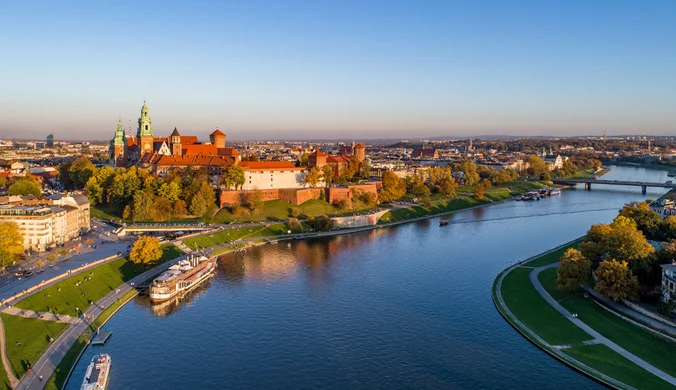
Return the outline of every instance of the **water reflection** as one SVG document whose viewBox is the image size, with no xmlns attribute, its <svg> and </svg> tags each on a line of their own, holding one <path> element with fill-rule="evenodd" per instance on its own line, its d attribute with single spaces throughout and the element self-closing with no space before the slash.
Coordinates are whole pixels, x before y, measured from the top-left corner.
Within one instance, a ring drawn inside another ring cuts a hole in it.
<svg viewBox="0 0 676 390">
<path fill-rule="evenodd" d="M 205 294 L 213 282 L 213 278 L 209 277 L 197 286 L 190 290 L 179 294 L 166 301 L 157 303 L 151 302 L 149 296 L 145 295 L 139 295 L 134 300 L 135 304 L 142 307 L 149 307 L 151 312 L 156 316 L 165 317 L 175 313 L 182 309 L 190 306 L 194 302 L 198 300 L 201 296 Z"/>
</svg>

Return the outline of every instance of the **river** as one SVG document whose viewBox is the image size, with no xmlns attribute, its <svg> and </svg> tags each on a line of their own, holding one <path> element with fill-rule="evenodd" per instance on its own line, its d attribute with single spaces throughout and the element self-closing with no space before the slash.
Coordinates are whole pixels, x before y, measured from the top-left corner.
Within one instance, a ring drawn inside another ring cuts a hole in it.
<svg viewBox="0 0 676 390">
<path fill-rule="evenodd" d="M 560 196 L 532 202 L 511 202 L 453 214 L 448 226 L 440 227 L 437 218 L 384 229 L 328 238 L 260 246 L 241 253 L 222 256 L 215 277 L 180 301 L 152 310 L 147 298 L 138 297 L 120 310 L 105 327 L 115 333 L 104 347 L 89 347 L 76 367 L 67 389 L 78 389 L 92 355 L 101 352 L 110 353 L 113 363 L 109 389 L 272 389 L 419 388 L 440 389 L 602 388 L 595 382 L 566 367 L 528 342 L 500 317 L 491 300 L 491 287 L 496 275 L 508 265 L 583 235 L 593 223 L 610 222 L 625 202 L 645 199 L 639 187 L 594 186 L 593 191 L 567 190 Z M 665 171 L 613 166 L 604 179 L 664 182 L 668 179 Z M 649 188 L 647 197 L 657 198 L 666 190 Z"/>
</svg>

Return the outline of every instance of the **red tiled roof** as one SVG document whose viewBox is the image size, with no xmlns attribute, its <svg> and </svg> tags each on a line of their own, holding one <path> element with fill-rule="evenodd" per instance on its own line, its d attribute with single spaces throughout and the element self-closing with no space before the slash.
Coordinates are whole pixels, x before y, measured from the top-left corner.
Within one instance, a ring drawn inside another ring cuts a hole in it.
<svg viewBox="0 0 676 390">
<path fill-rule="evenodd" d="M 363 144 L 359 143 L 358 142 L 355 146 L 355 149 L 365 149 L 365 146 Z"/>
<path fill-rule="evenodd" d="M 327 156 L 327 160 L 326 158 L 327 163 L 347 163 L 349 162 L 349 158 L 346 158 L 345 155 L 340 155 L 342 156 Z"/>
<path fill-rule="evenodd" d="M 293 168 L 294 169 L 304 169 L 296 167 L 292 162 L 286 161 L 268 161 L 258 162 L 248 161 L 244 161 L 237 164 L 245 169 L 265 169 L 280 170 Z"/>
<path fill-rule="evenodd" d="M 186 145 L 182 148 L 183 152 L 183 156 L 206 155 L 218 155 L 218 150 L 215 145 L 197 144 L 190 144 Z"/>
<path fill-rule="evenodd" d="M 181 156 L 159 155 L 154 160 L 154 164 L 160 166 L 224 166 L 228 166 L 234 164 L 234 159 L 226 156 Z"/>
<path fill-rule="evenodd" d="M 240 154 L 236 149 L 232 148 L 218 148 L 218 155 L 240 155 Z"/>
<path fill-rule="evenodd" d="M 318 150 L 317 150 L 313 153 L 309 155 L 311 156 L 320 157 L 324 157 L 327 155 L 322 152 Z"/>
<path fill-rule="evenodd" d="M 210 134 L 210 136 L 225 136 L 225 134 L 218 129 L 215 130 L 215 131 Z"/>
<path fill-rule="evenodd" d="M 197 136 L 181 136 L 181 144 L 186 145 L 198 144 L 198 140 Z"/>
</svg>

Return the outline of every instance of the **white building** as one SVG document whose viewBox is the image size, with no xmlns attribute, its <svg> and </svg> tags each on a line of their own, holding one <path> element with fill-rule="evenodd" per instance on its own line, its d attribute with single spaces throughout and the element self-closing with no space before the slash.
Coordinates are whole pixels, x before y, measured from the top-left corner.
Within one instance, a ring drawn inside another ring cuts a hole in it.
<svg viewBox="0 0 676 390">
<path fill-rule="evenodd" d="M 281 189 L 304 188 L 308 185 L 305 182 L 306 169 L 302 167 L 297 167 L 292 163 L 287 161 L 255 162 L 245 161 L 238 164 L 244 170 L 245 182 L 241 189 L 246 190 L 254 190 Z"/>
<path fill-rule="evenodd" d="M 676 265 L 672 263 L 672 264 L 661 264 L 662 272 L 662 289 L 666 299 L 670 299 L 676 292 Z"/>
<path fill-rule="evenodd" d="M 658 213 L 662 219 L 672 215 L 676 215 L 676 205 L 673 200 L 667 199 L 661 199 L 658 201 L 652 202 L 650 205 L 650 210 L 654 211 Z"/>
</svg>

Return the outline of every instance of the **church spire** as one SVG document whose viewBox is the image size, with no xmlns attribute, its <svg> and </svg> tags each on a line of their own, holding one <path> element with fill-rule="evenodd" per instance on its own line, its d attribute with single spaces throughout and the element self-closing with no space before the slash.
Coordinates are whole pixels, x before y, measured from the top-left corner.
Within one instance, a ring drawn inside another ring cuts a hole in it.
<svg viewBox="0 0 676 390">
<path fill-rule="evenodd" d="M 149 111 L 144 99 L 144 103 L 141 110 L 141 116 L 138 121 L 138 125 L 139 125 L 137 133 L 137 137 L 147 136 L 148 137 L 153 137 L 152 126 L 152 121 L 149 115 Z"/>
</svg>

